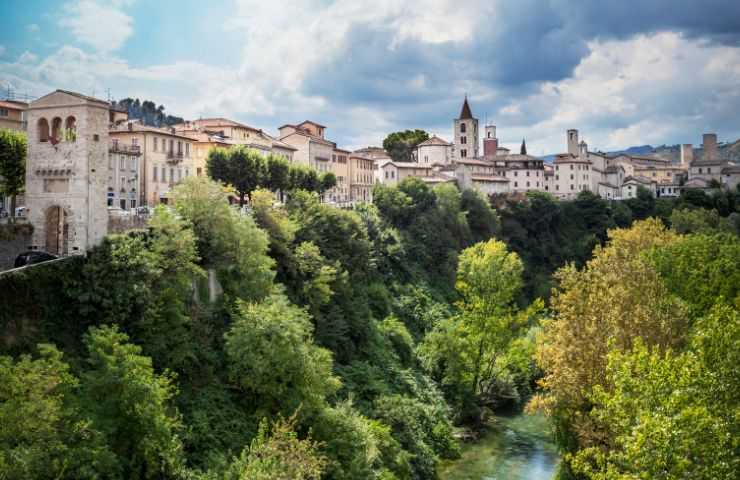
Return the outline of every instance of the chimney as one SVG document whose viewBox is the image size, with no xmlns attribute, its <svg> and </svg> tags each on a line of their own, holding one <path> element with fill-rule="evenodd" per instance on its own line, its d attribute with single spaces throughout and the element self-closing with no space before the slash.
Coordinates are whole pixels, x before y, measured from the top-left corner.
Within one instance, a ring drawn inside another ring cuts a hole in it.
<svg viewBox="0 0 740 480">
<path fill-rule="evenodd" d="M 707 133 L 703 135 L 703 160 L 712 160 L 716 159 L 717 147 L 717 135 L 713 133 Z"/>
<path fill-rule="evenodd" d="M 177 133 L 176 132 L 176 131 L 174 127 L 171 127 L 170 129 L 170 133 L 173 134 Z"/>
<path fill-rule="evenodd" d="M 683 168 L 688 168 L 693 161 L 693 148 L 692 144 L 682 144 L 680 148 L 680 163 Z"/>
<path fill-rule="evenodd" d="M 578 156 L 579 154 L 578 129 L 568 129 L 567 132 L 567 141 L 568 153 L 574 156 Z"/>
<path fill-rule="evenodd" d="M 128 130 L 131 131 L 133 130 L 133 124 L 132 122 L 128 122 Z"/>
</svg>

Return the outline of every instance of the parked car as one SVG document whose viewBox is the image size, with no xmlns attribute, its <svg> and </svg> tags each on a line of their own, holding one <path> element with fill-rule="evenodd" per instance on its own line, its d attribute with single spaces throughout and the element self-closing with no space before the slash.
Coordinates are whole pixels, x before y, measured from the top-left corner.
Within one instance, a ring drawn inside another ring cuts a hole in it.
<svg viewBox="0 0 740 480">
<path fill-rule="evenodd" d="M 51 254 L 47 252 L 39 251 L 27 251 L 17 256 L 14 263 L 14 267 L 16 268 L 28 265 L 41 263 L 46 261 L 53 260 L 59 258 L 55 255 Z"/>
</svg>

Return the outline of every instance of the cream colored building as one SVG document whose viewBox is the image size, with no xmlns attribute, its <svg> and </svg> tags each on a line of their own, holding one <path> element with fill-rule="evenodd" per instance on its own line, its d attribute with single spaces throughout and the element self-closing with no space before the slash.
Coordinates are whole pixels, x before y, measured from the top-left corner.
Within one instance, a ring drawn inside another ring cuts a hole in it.
<svg viewBox="0 0 740 480">
<path fill-rule="evenodd" d="M 417 145 L 415 155 L 418 163 L 425 165 L 447 165 L 451 163 L 452 159 L 452 154 L 453 148 L 452 144 L 434 135 L 433 136 Z"/>
<path fill-rule="evenodd" d="M 355 154 L 349 154 L 349 161 L 350 187 L 350 200 L 352 203 L 367 202 L 372 202 L 372 191 L 374 184 L 374 160 L 367 157 Z"/>
<path fill-rule="evenodd" d="M 126 146 L 133 148 L 138 147 L 141 152 L 139 159 L 140 164 L 139 195 L 139 204 L 143 206 L 154 206 L 160 203 L 168 203 L 168 192 L 182 179 L 197 174 L 194 165 L 192 153 L 195 140 L 189 137 L 176 133 L 174 128 L 166 129 L 147 126 L 137 122 L 127 122 L 109 130 L 111 139 L 118 142 L 119 147 Z"/>
<path fill-rule="evenodd" d="M 433 176 L 433 170 L 432 166 L 427 166 L 414 162 L 403 162 L 387 161 L 380 168 L 381 183 L 390 186 L 395 186 L 408 177 L 418 177 L 420 178 Z"/>
<path fill-rule="evenodd" d="M 280 127 L 278 140 L 291 146 L 296 149 L 293 153 L 293 161 L 310 167 L 322 172 L 326 172 L 331 171 L 331 157 L 337 145 L 325 138 L 325 131 L 326 127 L 317 123 L 308 120 L 296 125 L 287 124 Z"/>
<path fill-rule="evenodd" d="M 110 142 L 108 157 L 108 177 L 106 197 L 108 208 L 124 210 L 135 210 L 140 204 L 140 194 L 141 164 L 140 159 L 142 152 L 139 145 L 122 144 L 118 138 L 114 138 Z"/>
<path fill-rule="evenodd" d="M 349 204 L 351 200 L 351 184 L 350 159 L 351 151 L 335 148 L 332 154 L 331 165 L 331 170 L 334 174 L 336 178 L 336 186 L 329 191 L 325 196 L 327 201 L 341 205 Z"/>
</svg>

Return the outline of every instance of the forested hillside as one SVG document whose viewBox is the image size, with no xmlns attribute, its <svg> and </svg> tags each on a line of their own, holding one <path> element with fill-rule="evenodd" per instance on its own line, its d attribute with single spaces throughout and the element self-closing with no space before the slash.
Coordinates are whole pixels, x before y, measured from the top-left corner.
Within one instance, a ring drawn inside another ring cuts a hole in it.
<svg viewBox="0 0 740 480">
<path fill-rule="evenodd" d="M 551 416 L 564 457 L 562 478 L 635 478 L 639 471 L 670 472 L 662 478 L 730 478 L 737 469 L 738 387 L 740 249 L 737 193 L 689 195 L 676 202 L 645 196 L 615 204 L 585 193 L 572 202 L 559 202 L 539 193 L 520 201 L 487 198 L 446 184 L 432 189 L 417 179 L 407 179 L 397 187 L 376 186 L 373 203 L 346 211 L 319 203 L 316 194 L 293 190 L 283 206 L 267 190 L 252 191 L 249 215 L 229 205 L 223 186 L 203 178 L 190 178 L 174 189 L 172 207 L 157 207 L 147 229 L 110 236 L 86 257 L 33 267 L 0 279 L 0 478 L 367 479 L 434 479 L 439 460 L 459 455 L 458 431 L 484 429 L 489 412 L 505 408 L 543 409 Z"/>
</svg>

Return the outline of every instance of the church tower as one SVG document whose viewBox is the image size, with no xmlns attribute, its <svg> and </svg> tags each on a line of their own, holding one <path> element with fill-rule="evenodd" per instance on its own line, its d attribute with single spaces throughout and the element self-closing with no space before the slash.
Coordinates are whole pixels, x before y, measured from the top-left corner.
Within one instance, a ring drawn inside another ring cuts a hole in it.
<svg viewBox="0 0 740 480">
<path fill-rule="evenodd" d="M 26 201 L 28 218 L 34 228 L 31 249 L 44 250 L 57 255 L 83 254 L 101 241 L 107 232 L 108 213 L 106 206 L 106 196 L 108 169 L 109 107 L 107 102 L 71 92 L 57 90 L 32 102 L 27 110 L 28 134 L 28 148 L 26 178 Z"/>
<path fill-rule="evenodd" d="M 479 156 L 479 146 L 478 119 L 473 117 L 466 95 L 459 118 L 454 120 L 454 137 L 453 141 L 454 147 L 454 158 L 474 158 Z"/>
</svg>

